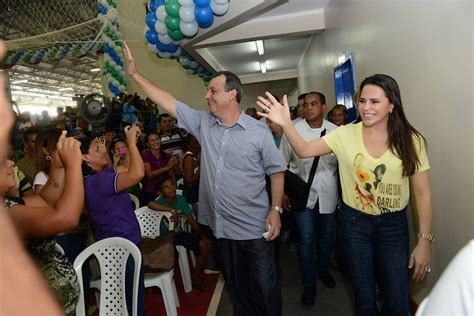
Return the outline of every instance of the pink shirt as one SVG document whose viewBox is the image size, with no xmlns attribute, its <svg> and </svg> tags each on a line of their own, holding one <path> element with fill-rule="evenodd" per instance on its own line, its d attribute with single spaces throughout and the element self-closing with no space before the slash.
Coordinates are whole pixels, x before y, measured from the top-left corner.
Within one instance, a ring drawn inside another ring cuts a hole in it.
<svg viewBox="0 0 474 316">
<path fill-rule="evenodd" d="M 144 163 L 149 163 L 152 171 L 154 171 L 167 166 L 169 160 L 172 156 L 162 151 L 158 160 L 149 149 L 145 149 L 147 150 L 142 151 L 141 155 Z M 143 189 L 142 187 L 143 192 L 150 192 L 157 193 L 156 185 L 156 181 L 169 175 L 166 172 L 160 175 L 149 179 L 146 175 L 143 179 Z"/>
</svg>

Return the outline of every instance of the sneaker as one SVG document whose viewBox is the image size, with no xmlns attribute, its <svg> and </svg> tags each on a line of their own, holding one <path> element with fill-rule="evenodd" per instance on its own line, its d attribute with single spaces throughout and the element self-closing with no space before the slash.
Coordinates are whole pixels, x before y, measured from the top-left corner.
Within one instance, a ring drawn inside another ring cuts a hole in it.
<svg viewBox="0 0 474 316">
<path fill-rule="evenodd" d="M 302 305 L 308 306 L 312 306 L 315 304 L 316 288 L 312 287 L 305 287 L 304 290 L 301 300 Z"/>
<path fill-rule="evenodd" d="M 321 281 L 326 288 L 334 288 L 336 284 L 335 280 L 331 274 L 327 271 L 323 271 L 325 272 L 318 272 L 318 275 Z"/>
</svg>

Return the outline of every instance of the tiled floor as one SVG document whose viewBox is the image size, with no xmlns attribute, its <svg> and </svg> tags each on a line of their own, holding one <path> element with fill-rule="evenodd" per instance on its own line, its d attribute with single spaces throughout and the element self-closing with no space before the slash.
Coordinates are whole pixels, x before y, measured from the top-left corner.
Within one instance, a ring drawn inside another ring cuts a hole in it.
<svg viewBox="0 0 474 316">
<path fill-rule="evenodd" d="M 282 242 L 281 249 L 281 258 L 282 280 L 281 287 L 283 299 L 283 315 L 293 316 L 294 315 L 302 316 L 309 315 L 328 316 L 335 315 L 339 316 L 344 315 L 354 315 L 350 286 L 347 278 L 338 271 L 331 271 L 336 280 L 336 287 L 331 289 L 325 288 L 318 280 L 316 302 L 314 306 L 310 307 L 302 306 L 300 300 L 302 292 L 302 288 L 298 268 L 297 254 L 288 251 L 288 244 Z M 219 316 L 228 316 L 232 315 L 232 304 L 225 286 L 216 315 Z"/>
</svg>

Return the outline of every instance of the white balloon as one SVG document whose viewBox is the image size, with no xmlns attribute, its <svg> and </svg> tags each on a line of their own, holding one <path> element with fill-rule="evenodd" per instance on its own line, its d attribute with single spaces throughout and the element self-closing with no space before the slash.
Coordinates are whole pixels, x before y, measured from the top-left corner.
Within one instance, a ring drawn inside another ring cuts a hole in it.
<svg viewBox="0 0 474 316">
<path fill-rule="evenodd" d="M 157 20 L 157 22 L 155 24 L 155 31 L 159 34 L 167 34 L 168 32 L 168 30 L 164 22 Z"/>
<path fill-rule="evenodd" d="M 194 70 L 192 69 L 187 69 L 186 72 L 187 73 L 192 75 L 193 73 L 194 75 Z"/>
<path fill-rule="evenodd" d="M 175 51 L 177 52 L 172 53 L 173 58 L 174 57 L 176 57 L 180 56 L 180 55 L 182 51 L 181 47 L 177 47 L 179 48 Z"/>
<path fill-rule="evenodd" d="M 172 44 L 176 46 L 180 46 L 182 42 L 182 40 L 178 40 L 180 41 L 173 41 Z"/>
<path fill-rule="evenodd" d="M 169 58 L 171 57 L 171 53 L 167 52 L 159 52 L 158 55 L 163 58 Z"/>
<path fill-rule="evenodd" d="M 193 0 L 178 0 L 178 3 L 182 6 L 190 6 L 194 5 L 194 4 Z"/>
<path fill-rule="evenodd" d="M 164 5 L 162 5 L 158 7 L 156 11 L 156 15 L 159 21 L 165 22 L 166 14 L 167 16 L 166 10 Z"/>
<path fill-rule="evenodd" d="M 194 12 L 195 6 L 193 5 L 191 6 L 182 6 L 179 10 L 179 15 L 181 22 L 189 23 L 195 21 L 195 17 Z"/>
<path fill-rule="evenodd" d="M 195 21 L 190 23 L 186 23 L 182 21 L 180 23 L 180 30 L 183 35 L 190 37 L 192 37 L 196 35 L 199 29 L 199 26 L 197 22 Z"/>
<path fill-rule="evenodd" d="M 225 4 L 218 4 L 214 2 L 210 2 L 210 7 L 212 11 L 214 14 L 219 16 L 223 15 L 228 11 L 229 7 L 229 3 Z"/>
<path fill-rule="evenodd" d="M 162 35 L 164 34 L 159 34 L 158 37 L 159 41 L 163 44 L 168 45 L 172 43 L 173 41 L 169 36 L 168 34 Z"/>
<path fill-rule="evenodd" d="M 221 5 L 229 3 L 229 1 L 227 0 L 211 0 L 211 2 L 213 2 L 217 4 Z"/>
<path fill-rule="evenodd" d="M 179 60 L 180 64 L 184 66 L 189 66 L 188 59 L 184 57 L 180 57 Z"/>
<path fill-rule="evenodd" d="M 148 43 L 147 46 L 149 51 L 156 54 L 157 53 L 159 52 L 158 48 L 156 47 L 157 46 L 150 43 Z"/>
<path fill-rule="evenodd" d="M 194 61 L 191 61 L 189 65 L 193 70 L 198 68 L 199 65 L 198 62 Z"/>
</svg>

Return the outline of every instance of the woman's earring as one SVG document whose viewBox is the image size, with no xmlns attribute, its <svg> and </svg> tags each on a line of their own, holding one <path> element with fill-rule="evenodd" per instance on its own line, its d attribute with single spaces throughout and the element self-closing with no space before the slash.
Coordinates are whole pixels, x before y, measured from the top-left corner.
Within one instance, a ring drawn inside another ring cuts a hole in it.
<svg viewBox="0 0 474 316">
<path fill-rule="evenodd" d="M 45 158 L 47 161 L 51 161 L 52 157 L 50 155 L 46 155 Z"/>
</svg>

